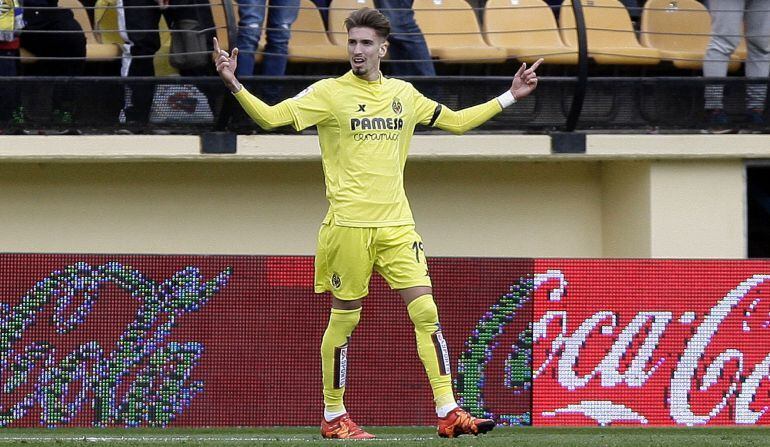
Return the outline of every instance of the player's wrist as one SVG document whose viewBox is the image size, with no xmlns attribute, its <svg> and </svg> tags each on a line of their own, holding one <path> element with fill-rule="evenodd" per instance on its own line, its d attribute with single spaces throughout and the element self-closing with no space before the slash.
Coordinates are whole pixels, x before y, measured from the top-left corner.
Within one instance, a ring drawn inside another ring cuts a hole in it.
<svg viewBox="0 0 770 447">
<path fill-rule="evenodd" d="M 497 99 L 502 108 L 505 108 L 516 103 L 517 99 L 513 92 L 509 89 L 504 92 L 504 93 L 497 97 Z"/>
<path fill-rule="evenodd" d="M 232 82 L 228 83 L 228 87 L 231 92 L 231 93 L 235 94 L 239 92 L 240 92 L 243 87 L 241 83 L 236 80 Z"/>
</svg>

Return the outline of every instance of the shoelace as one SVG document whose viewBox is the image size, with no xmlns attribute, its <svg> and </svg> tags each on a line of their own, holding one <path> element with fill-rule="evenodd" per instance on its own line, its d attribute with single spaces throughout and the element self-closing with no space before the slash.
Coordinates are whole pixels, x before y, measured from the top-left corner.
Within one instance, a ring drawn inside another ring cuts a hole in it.
<svg viewBox="0 0 770 447">
<path fill-rule="evenodd" d="M 348 417 L 345 417 L 340 420 L 340 426 L 342 427 L 344 426 L 351 435 L 357 435 L 362 433 L 363 431 L 357 424 Z"/>
<path fill-rule="evenodd" d="M 473 420 L 474 418 L 465 412 L 458 412 L 457 415 L 457 420 L 454 425 L 462 427 L 465 430 L 470 430 L 473 426 Z"/>
</svg>

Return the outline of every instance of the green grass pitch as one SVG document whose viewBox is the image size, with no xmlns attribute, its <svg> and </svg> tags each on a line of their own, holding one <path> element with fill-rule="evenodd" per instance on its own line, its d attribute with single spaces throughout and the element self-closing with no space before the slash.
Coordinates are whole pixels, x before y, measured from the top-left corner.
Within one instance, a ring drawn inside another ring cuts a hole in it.
<svg viewBox="0 0 770 447">
<path fill-rule="evenodd" d="M 68 446 L 108 446 L 112 447 L 155 446 L 279 446 L 284 447 L 326 445 L 340 445 L 401 446 L 410 447 L 431 446 L 506 447 L 546 446 L 573 447 L 632 446 L 677 446 L 698 447 L 721 446 L 770 446 L 770 428 L 747 427 L 743 428 L 589 428 L 499 427 L 490 433 L 477 437 L 463 437 L 456 439 L 439 439 L 432 427 L 366 427 L 379 438 L 369 441 L 330 441 L 320 439 L 317 427 L 276 427 L 272 428 L 172 429 L 6 429 L 0 430 L 0 447 L 4 445 L 63 447 Z"/>
</svg>

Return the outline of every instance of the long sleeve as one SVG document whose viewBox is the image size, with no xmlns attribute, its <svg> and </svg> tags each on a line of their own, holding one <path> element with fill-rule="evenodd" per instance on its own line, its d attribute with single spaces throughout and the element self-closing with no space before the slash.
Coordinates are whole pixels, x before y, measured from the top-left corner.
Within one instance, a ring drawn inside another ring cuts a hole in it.
<svg viewBox="0 0 770 447">
<path fill-rule="evenodd" d="M 244 88 L 234 95 L 244 110 L 258 125 L 264 129 L 270 129 L 291 124 L 294 124 L 294 119 L 287 101 L 282 102 L 273 106 L 268 105 L 253 95 Z"/>
<path fill-rule="evenodd" d="M 462 134 L 484 123 L 502 111 L 499 101 L 495 98 L 487 102 L 457 111 L 454 111 L 443 105 L 442 109 L 434 124 L 435 127 L 457 134 Z"/>
</svg>

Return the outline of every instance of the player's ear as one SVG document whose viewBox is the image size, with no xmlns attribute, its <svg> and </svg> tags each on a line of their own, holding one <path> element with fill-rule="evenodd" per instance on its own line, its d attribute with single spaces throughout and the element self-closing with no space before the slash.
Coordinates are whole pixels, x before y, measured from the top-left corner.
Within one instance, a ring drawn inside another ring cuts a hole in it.
<svg viewBox="0 0 770 447">
<path fill-rule="evenodd" d="M 380 58 L 384 58 L 386 54 L 388 49 L 389 43 L 386 39 L 383 43 L 381 43 L 379 50 L 379 56 Z"/>
</svg>

